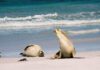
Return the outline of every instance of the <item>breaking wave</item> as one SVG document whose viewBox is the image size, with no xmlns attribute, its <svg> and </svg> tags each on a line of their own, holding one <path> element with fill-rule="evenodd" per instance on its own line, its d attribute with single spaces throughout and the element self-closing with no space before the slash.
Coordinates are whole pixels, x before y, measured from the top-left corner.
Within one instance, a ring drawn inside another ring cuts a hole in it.
<svg viewBox="0 0 100 70">
<path fill-rule="evenodd" d="M 100 19 L 95 19 L 97 20 L 60 20 L 46 21 L 42 22 L 41 20 L 41 22 L 29 21 L 10 21 L 3 23 L 4 22 L 0 23 L 0 28 L 3 27 L 3 28 L 10 27 L 19 27 L 17 28 L 22 27 L 24 27 L 22 28 L 27 27 L 34 27 L 32 28 L 37 27 L 44 27 L 48 26 L 46 27 L 51 26 L 51 27 L 54 26 L 79 26 L 83 25 L 81 26 L 86 25 L 100 25 Z"/>
<path fill-rule="evenodd" d="M 68 31 L 68 32 L 76 35 L 83 34 L 88 34 L 93 33 L 100 32 L 100 29 L 89 29 L 87 30 L 82 30 L 72 31 Z"/>
<path fill-rule="evenodd" d="M 41 19 L 48 18 L 57 17 L 59 15 L 56 13 L 52 13 L 54 14 L 44 14 L 31 16 L 21 17 L 9 17 L 5 16 L 4 18 L 0 18 L 0 21 L 25 21 L 35 19 Z"/>
<path fill-rule="evenodd" d="M 61 18 L 62 15 L 57 13 L 53 13 L 45 14 L 30 16 L 24 17 L 8 17 L 0 18 L 0 34 L 19 32 L 27 31 L 25 32 L 31 32 L 35 30 L 39 31 L 48 29 L 52 29 L 58 27 L 66 27 L 69 31 L 69 33 L 73 33 L 75 35 L 80 34 L 84 34 L 93 33 L 100 32 L 100 28 L 99 30 L 100 24 L 100 18 L 92 19 L 80 19 L 70 20 L 68 19 L 70 15 L 70 19 L 71 18 L 75 16 L 77 17 L 78 15 L 79 17 L 84 15 L 84 16 L 88 14 L 88 17 L 90 13 L 92 17 L 94 15 L 99 15 L 100 13 L 98 12 L 99 13 L 92 12 L 88 13 L 90 12 L 84 13 L 86 12 L 82 12 L 78 14 L 69 14 L 69 16 L 67 15 L 65 15 L 67 19 L 58 19 Z M 92 25 L 94 29 L 88 28 L 90 30 L 83 30 L 85 29 L 81 30 L 81 28 L 84 26 L 90 26 Z M 72 30 L 74 27 L 77 31 Z M 94 27 L 97 26 L 99 27 Z M 77 29 L 78 27 L 78 31 Z"/>
<path fill-rule="evenodd" d="M 0 18 L 0 22 L 2 22 L 6 21 L 4 22 L 9 21 L 26 21 L 28 20 L 33 21 L 31 20 L 35 21 L 39 21 L 41 18 L 41 21 L 52 19 L 53 20 L 57 19 L 62 20 L 75 20 L 80 19 L 81 20 L 86 19 L 84 20 L 88 19 L 87 20 L 91 19 L 89 20 L 94 19 L 99 19 L 100 17 L 100 11 L 95 11 L 97 12 L 92 11 L 90 12 L 86 12 L 74 13 L 68 14 L 70 13 L 63 14 L 59 14 L 55 12 L 55 13 L 41 14 L 39 14 L 31 16 L 17 17 L 9 17 L 7 16 Z"/>
</svg>

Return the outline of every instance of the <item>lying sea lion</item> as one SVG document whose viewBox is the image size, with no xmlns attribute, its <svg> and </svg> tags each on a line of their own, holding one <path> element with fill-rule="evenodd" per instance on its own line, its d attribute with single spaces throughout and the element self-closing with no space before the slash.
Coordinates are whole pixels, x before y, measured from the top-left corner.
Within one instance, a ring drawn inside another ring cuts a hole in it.
<svg viewBox="0 0 100 70">
<path fill-rule="evenodd" d="M 44 56 L 44 52 L 43 51 L 39 45 L 27 45 L 29 46 L 25 46 L 27 47 L 25 48 L 23 53 L 20 53 L 20 55 L 28 57 L 43 57 Z"/>
<path fill-rule="evenodd" d="M 76 52 L 74 47 L 73 46 L 72 42 L 71 42 L 65 33 L 65 32 L 60 29 L 55 29 L 54 32 L 55 32 L 57 37 L 58 37 L 60 45 L 60 50 L 55 54 L 53 58 L 59 58 L 57 59 L 64 58 L 73 58 Z"/>
</svg>

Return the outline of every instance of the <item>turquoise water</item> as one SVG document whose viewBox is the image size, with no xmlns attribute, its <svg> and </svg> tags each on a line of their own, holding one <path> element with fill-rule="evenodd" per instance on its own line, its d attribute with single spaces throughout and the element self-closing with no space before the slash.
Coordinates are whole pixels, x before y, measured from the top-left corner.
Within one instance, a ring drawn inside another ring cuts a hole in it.
<svg viewBox="0 0 100 70">
<path fill-rule="evenodd" d="M 26 46 L 29 44 L 39 44 L 43 48 L 46 53 L 47 54 L 56 52 L 59 48 L 59 44 L 57 39 L 53 31 L 56 28 L 60 28 L 66 32 L 73 42 L 75 47 L 78 52 L 91 51 L 100 51 L 100 4 L 99 0 L 93 0 L 85 1 L 87 0 L 82 1 L 78 0 L 62 0 L 64 1 L 58 0 L 48 0 L 38 1 L 40 0 L 35 1 L 35 0 L 31 2 L 30 0 L 25 0 L 25 2 L 22 0 L 20 2 L 17 0 L 2 0 L 2 3 L 0 0 L 0 51 L 2 52 L 2 56 L 7 57 L 18 57 L 20 52 L 22 52 L 25 46 Z"/>
</svg>

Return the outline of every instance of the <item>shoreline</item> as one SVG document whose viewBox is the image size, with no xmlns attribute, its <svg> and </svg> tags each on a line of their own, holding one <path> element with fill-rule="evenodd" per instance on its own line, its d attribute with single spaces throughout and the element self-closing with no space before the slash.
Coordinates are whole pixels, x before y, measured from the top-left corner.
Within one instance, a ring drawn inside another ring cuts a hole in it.
<svg viewBox="0 0 100 70">
<path fill-rule="evenodd" d="M 91 52 L 83 52 L 77 53 L 75 57 L 74 58 L 58 59 L 50 59 L 50 58 L 52 55 L 53 54 L 47 55 L 44 57 L 25 57 L 13 58 L 15 57 L 11 58 L 0 58 L 0 69 L 3 70 L 9 70 L 7 69 L 14 70 L 24 70 L 22 69 L 27 70 L 32 70 L 34 69 L 39 70 L 43 69 L 44 70 L 52 70 L 50 69 L 55 70 L 55 69 L 60 70 L 64 69 L 73 70 L 93 70 L 97 69 L 95 70 L 100 70 L 100 51 L 95 51 Z M 21 62 L 17 61 L 23 58 L 25 58 L 28 60 L 26 61 L 19 61 Z"/>
</svg>

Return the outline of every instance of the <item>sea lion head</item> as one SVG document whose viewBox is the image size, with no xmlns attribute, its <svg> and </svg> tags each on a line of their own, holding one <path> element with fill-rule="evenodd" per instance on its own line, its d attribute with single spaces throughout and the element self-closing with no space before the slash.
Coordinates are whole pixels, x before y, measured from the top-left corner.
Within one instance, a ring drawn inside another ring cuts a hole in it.
<svg viewBox="0 0 100 70">
<path fill-rule="evenodd" d="M 57 28 L 53 31 L 56 33 L 61 32 L 61 29 Z"/>
<path fill-rule="evenodd" d="M 54 30 L 54 33 L 56 33 L 57 37 L 61 39 L 62 35 L 64 37 L 66 37 L 66 33 L 60 29 L 58 28 Z"/>
</svg>

